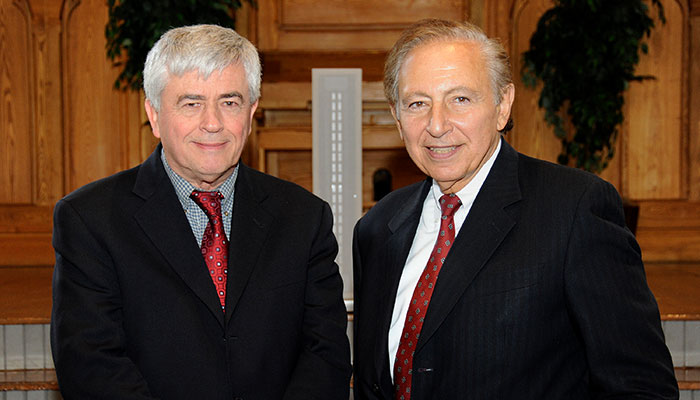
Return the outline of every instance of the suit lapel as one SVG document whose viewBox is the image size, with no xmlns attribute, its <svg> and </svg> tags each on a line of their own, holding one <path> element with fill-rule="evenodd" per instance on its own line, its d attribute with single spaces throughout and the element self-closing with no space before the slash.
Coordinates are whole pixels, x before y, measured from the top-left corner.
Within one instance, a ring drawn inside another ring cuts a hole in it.
<svg viewBox="0 0 700 400">
<path fill-rule="evenodd" d="M 255 177 L 246 165 L 240 164 L 234 197 L 234 202 L 231 226 L 231 235 L 229 249 L 229 271 L 227 281 L 226 322 L 230 321 L 231 317 L 246 286 L 263 248 L 263 244 L 272 226 L 273 216 L 262 205 L 263 201 L 268 197 L 266 193 L 261 192 L 259 185 L 255 185 L 253 181 Z"/>
<path fill-rule="evenodd" d="M 223 326 L 223 316 L 220 303 L 200 251 L 171 182 L 168 178 L 160 159 L 160 144 L 150 157 L 141 166 L 133 192 L 144 199 L 144 204 L 134 215 L 136 221 L 182 279 L 206 305 Z"/>
<path fill-rule="evenodd" d="M 514 218 L 506 212 L 505 208 L 521 199 L 517 174 L 517 152 L 503 140 L 501 150 L 468 215 L 440 272 L 416 349 L 417 352 L 436 331 L 509 232 L 515 224 Z"/>
</svg>

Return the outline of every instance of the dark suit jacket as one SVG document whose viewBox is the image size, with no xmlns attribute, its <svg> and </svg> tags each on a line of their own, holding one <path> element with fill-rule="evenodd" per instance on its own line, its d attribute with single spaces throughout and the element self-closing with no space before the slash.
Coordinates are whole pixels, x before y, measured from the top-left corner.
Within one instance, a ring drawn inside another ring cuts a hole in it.
<svg viewBox="0 0 700 400">
<path fill-rule="evenodd" d="M 180 203 L 160 160 L 160 145 L 143 165 L 88 185 L 60 200 L 55 208 L 53 244 L 56 252 L 51 339 L 59 385 L 65 399 L 323 399 L 348 399 L 350 370 L 346 312 L 342 298 L 342 282 L 334 260 L 337 252 L 330 209 L 326 203 L 297 186 L 263 174 L 241 165 L 235 188 L 229 256 L 226 315 L 223 314 L 211 279 Z"/>
<path fill-rule="evenodd" d="M 563 400 L 609 398 L 678 399 L 671 359 L 662 334 L 657 305 L 648 287 L 638 246 L 633 235 L 625 227 L 620 198 L 614 187 L 593 175 L 530 158 L 518 153 L 503 140 L 501 150 L 441 269 L 417 346 L 413 366 L 412 400 L 435 399 L 504 399 Z M 354 394 L 356 399 L 391 399 L 393 387 L 390 377 L 387 338 L 398 282 L 416 231 L 424 200 L 430 187 L 430 180 L 395 191 L 377 204 L 356 224 L 354 240 L 355 306 Z"/>
</svg>

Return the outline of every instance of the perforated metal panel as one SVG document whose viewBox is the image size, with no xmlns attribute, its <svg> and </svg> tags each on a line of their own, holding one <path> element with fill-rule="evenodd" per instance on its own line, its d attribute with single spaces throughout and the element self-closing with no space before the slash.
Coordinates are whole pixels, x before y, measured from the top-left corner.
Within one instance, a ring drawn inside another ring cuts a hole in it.
<svg viewBox="0 0 700 400">
<path fill-rule="evenodd" d="M 348 299 L 352 298 L 352 234 L 355 222 L 361 217 L 362 206 L 362 69 L 312 69 L 313 163 L 313 192 L 328 202 L 331 206 L 334 217 L 334 230 L 339 246 L 339 253 L 337 259 L 344 281 L 344 297 Z"/>
</svg>

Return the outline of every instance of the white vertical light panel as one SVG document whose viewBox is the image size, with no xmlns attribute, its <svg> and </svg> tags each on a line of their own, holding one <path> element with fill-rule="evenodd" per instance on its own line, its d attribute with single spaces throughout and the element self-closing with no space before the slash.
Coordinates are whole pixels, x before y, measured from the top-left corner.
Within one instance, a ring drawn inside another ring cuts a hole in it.
<svg viewBox="0 0 700 400">
<path fill-rule="evenodd" d="M 352 236 L 354 225 L 361 215 L 362 205 L 362 69 L 312 69 L 312 93 L 313 145 L 312 149 L 313 183 L 314 193 L 328 202 L 332 209 L 334 217 L 334 230 L 339 246 L 339 253 L 337 259 L 344 282 L 344 297 L 347 301 L 352 298 L 353 291 L 352 278 Z"/>
</svg>

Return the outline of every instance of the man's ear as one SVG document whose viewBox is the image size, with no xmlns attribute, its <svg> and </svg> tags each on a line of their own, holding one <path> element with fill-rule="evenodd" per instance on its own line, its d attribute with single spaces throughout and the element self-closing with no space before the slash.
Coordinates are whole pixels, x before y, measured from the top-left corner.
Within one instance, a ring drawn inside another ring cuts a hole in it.
<svg viewBox="0 0 700 400">
<path fill-rule="evenodd" d="M 403 136 L 402 129 L 401 121 L 399 120 L 398 113 L 394 104 L 393 104 L 391 105 L 390 106 L 391 114 L 395 121 L 400 137 L 402 141 L 404 140 Z"/>
<path fill-rule="evenodd" d="M 501 96 L 501 101 L 498 105 L 497 131 L 501 131 L 507 124 L 511 114 L 512 105 L 514 100 L 515 87 L 513 83 L 509 83 L 502 91 Z"/>
<path fill-rule="evenodd" d="M 252 131 L 252 127 L 253 125 L 252 120 L 256 110 L 259 104 L 259 99 L 255 101 L 251 106 L 249 118 L 249 124 L 248 134 L 249 136 Z"/>
<path fill-rule="evenodd" d="M 158 111 L 156 111 L 154 107 L 147 98 L 144 103 L 145 109 L 152 129 L 153 135 L 157 138 L 161 138 L 158 122 Z"/>
</svg>

